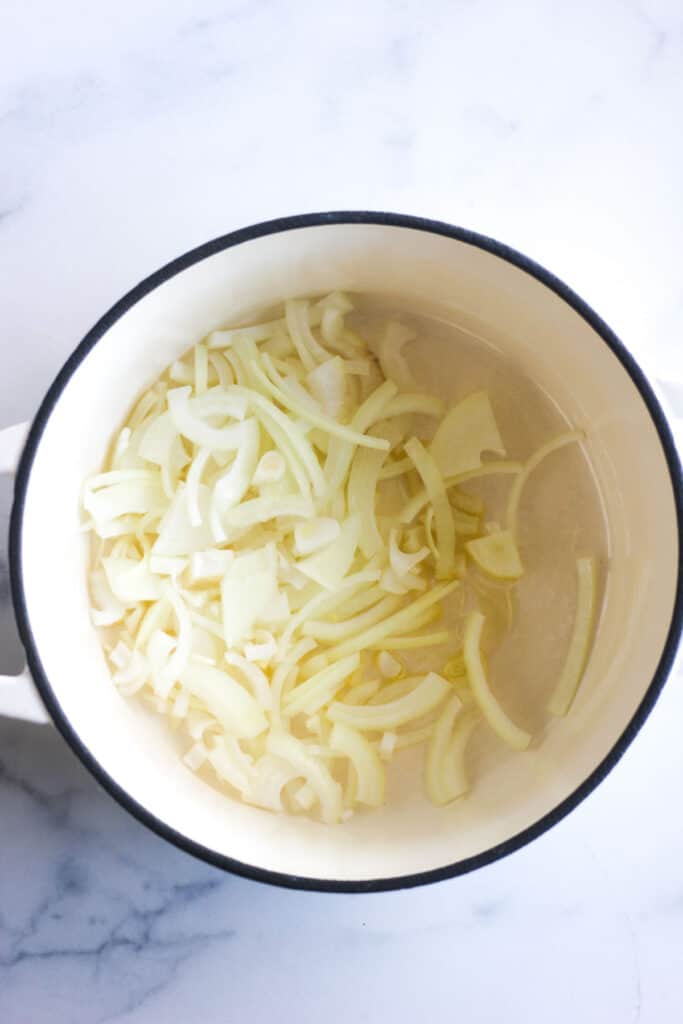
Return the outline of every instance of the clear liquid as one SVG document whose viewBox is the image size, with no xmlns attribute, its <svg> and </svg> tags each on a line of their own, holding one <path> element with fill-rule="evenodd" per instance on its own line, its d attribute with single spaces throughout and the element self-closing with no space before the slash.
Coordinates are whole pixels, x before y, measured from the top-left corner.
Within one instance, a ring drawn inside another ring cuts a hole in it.
<svg viewBox="0 0 683 1024">
<path fill-rule="evenodd" d="M 465 607 L 477 605 L 487 617 L 486 645 L 491 686 L 508 713 L 519 724 L 537 737 L 548 717 L 544 709 L 562 667 L 572 629 L 576 602 L 576 559 L 584 554 L 595 557 L 602 592 L 607 561 L 607 531 L 600 494 L 588 460 L 579 444 L 571 444 L 547 457 L 531 475 L 525 487 L 519 511 L 518 537 L 525 573 L 515 585 L 491 583 L 471 569 L 464 587 Z M 416 313 L 398 313 L 395 301 L 390 304 L 380 298 L 354 297 L 357 301 L 356 326 L 370 340 L 390 316 L 415 329 L 418 337 L 403 349 L 419 390 L 435 394 L 452 404 L 473 391 L 483 389 L 488 392 L 509 459 L 525 460 L 552 437 L 577 426 L 568 420 L 539 386 L 496 346 L 449 323 Z M 461 488 L 485 500 L 485 521 L 503 522 L 512 477 L 499 475 L 470 482 Z M 500 745 L 489 730 L 479 729 L 472 753 L 474 780 Z M 433 651 L 422 656 L 426 663 L 409 667 L 436 668 Z M 455 626 L 456 642 L 450 645 L 447 654 L 458 646 L 457 631 L 463 627 L 461 614 Z M 455 605 L 443 612 L 446 619 L 456 611 Z"/>
</svg>

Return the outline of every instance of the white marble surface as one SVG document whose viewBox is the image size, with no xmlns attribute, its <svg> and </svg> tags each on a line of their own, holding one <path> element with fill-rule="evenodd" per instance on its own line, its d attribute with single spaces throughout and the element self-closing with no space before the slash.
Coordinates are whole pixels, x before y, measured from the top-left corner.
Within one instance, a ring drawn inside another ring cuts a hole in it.
<svg viewBox="0 0 683 1024">
<path fill-rule="evenodd" d="M 0 7 L 0 425 L 30 417 L 56 369 L 94 319 L 139 278 L 188 247 L 235 227 L 284 213 L 349 207 L 382 208 L 433 215 L 498 236 L 549 266 L 597 308 L 656 376 L 670 378 L 682 396 L 680 243 L 683 232 L 683 8 L 678 0 L 609 0 L 564 4 L 494 0 L 348 0 L 343 4 L 288 0 L 122 0 L 108 5 L 79 0 L 5 0 Z M 680 675 L 674 678 L 634 746 L 601 788 L 564 822 L 532 846 L 475 875 L 423 890 L 369 897 L 309 895 L 280 891 L 224 875 L 175 851 L 137 825 L 102 794 L 51 729 L 0 721 L 0 1020 L 5 1024 L 198 1021 L 214 1024 L 236 1021 L 439 1021 L 669 1024 L 683 1018 L 683 746 L 680 741 L 683 700 Z M 19 659 L 4 631 L 3 669 Z"/>
</svg>

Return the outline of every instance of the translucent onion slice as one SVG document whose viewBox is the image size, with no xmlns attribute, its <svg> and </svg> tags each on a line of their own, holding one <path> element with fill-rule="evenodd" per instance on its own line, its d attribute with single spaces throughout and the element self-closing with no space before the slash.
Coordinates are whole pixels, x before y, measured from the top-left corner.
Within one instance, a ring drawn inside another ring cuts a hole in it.
<svg viewBox="0 0 683 1024">
<path fill-rule="evenodd" d="M 269 753 L 282 758 L 312 787 L 320 804 L 322 821 L 331 824 L 338 822 L 341 818 L 343 808 L 341 787 L 333 778 L 328 769 L 317 759 L 307 752 L 305 745 L 293 736 L 281 731 L 272 730 L 267 737 L 266 748 Z"/>
<path fill-rule="evenodd" d="M 342 639 L 354 635 L 383 620 L 401 607 L 402 602 L 399 597 L 390 596 L 382 598 L 370 608 L 350 618 L 335 622 L 309 620 L 302 625 L 302 635 L 310 636 L 321 642 L 332 644 L 337 643 Z"/>
<path fill-rule="evenodd" d="M 437 579 L 449 579 L 455 574 L 455 527 L 452 509 L 447 497 L 445 483 L 435 460 L 417 438 L 411 438 L 405 445 L 406 452 L 413 462 L 426 490 L 429 500 L 433 506 L 437 536 L 437 544 L 436 573 Z"/>
<path fill-rule="evenodd" d="M 291 690 L 284 702 L 284 709 L 287 715 L 291 716 L 304 712 L 308 714 L 313 714 L 326 704 L 330 702 L 352 673 L 358 668 L 360 661 L 360 656 L 357 652 L 325 668 Z"/>
<path fill-rule="evenodd" d="M 465 629 L 463 652 L 468 681 L 475 699 L 486 721 L 497 735 L 514 750 L 525 751 L 531 742 L 531 735 L 515 724 L 506 714 L 490 689 L 481 657 L 480 642 L 485 618 L 479 611 L 472 611 L 468 617 Z"/>
<path fill-rule="evenodd" d="M 226 672 L 210 666 L 190 662 L 182 673 L 181 682 L 206 708 L 221 724 L 228 733 L 238 738 L 257 736 L 267 728 L 267 721 L 263 710 L 246 689 Z"/>
<path fill-rule="evenodd" d="M 391 730 L 423 716 L 436 708 L 445 697 L 449 689 L 448 682 L 435 673 L 428 673 L 408 694 L 395 700 L 372 706 L 353 706 L 336 701 L 330 705 L 327 714 L 331 721 L 341 723 L 363 731 L 374 730 L 382 731 Z"/>
<path fill-rule="evenodd" d="M 485 391 L 477 391 L 468 396 L 451 409 L 440 423 L 430 447 L 431 453 L 443 476 L 448 477 L 478 468 L 481 464 L 481 455 L 485 450 L 503 456 L 506 452 L 498 429 L 488 395 Z"/>
<path fill-rule="evenodd" d="M 430 591 L 416 599 L 407 607 L 400 610 L 389 616 L 381 622 L 342 642 L 332 652 L 335 658 L 341 658 L 357 651 L 372 647 L 392 635 L 410 631 L 423 613 L 442 600 L 460 584 L 457 580 L 447 583 L 437 584 Z"/>
<path fill-rule="evenodd" d="M 467 552 L 481 569 L 492 578 L 511 580 L 518 579 L 523 573 L 523 567 L 517 546 L 511 532 L 506 530 L 493 532 L 483 537 L 467 542 L 465 546 Z"/>
<path fill-rule="evenodd" d="M 242 435 L 237 422 L 222 428 L 212 427 L 195 413 L 196 401 L 191 402 L 191 387 L 184 387 L 170 390 L 167 396 L 170 415 L 178 433 L 199 446 L 218 451 L 236 450 L 241 442 Z M 225 394 L 225 415 L 240 420 L 244 417 L 246 410 L 246 403 L 235 399 L 230 402 Z"/>
<path fill-rule="evenodd" d="M 460 699 L 456 695 L 446 704 L 433 729 L 427 747 L 424 766 L 425 789 L 431 802 L 437 806 L 444 806 L 463 796 L 469 788 L 465 769 L 465 754 L 468 741 L 477 724 L 477 716 L 473 711 L 463 710 Z"/>
<path fill-rule="evenodd" d="M 374 748 L 360 732 L 340 722 L 335 722 L 329 740 L 330 749 L 347 757 L 353 765 L 356 775 L 356 799 L 367 806 L 378 807 L 385 802 L 385 774 L 384 767 Z"/>
</svg>

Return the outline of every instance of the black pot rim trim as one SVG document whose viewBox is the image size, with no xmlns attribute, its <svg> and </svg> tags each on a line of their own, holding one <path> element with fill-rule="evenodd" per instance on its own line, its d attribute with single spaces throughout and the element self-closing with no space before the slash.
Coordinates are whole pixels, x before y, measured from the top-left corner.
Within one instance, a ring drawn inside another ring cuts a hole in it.
<svg viewBox="0 0 683 1024">
<path fill-rule="evenodd" d="M 668 421 L 643 372 L 616 336 L 595 312 L 566 285 L 534 261 L 496 240 L 469 230 L 426 218 L 385 212 L 337 211 L 279 218 L 223 235 L 185 253 L 139 283 L 109 310 L 84 337 L 63 366 L 45 396 L 32 423 L 17 470 L 9 542 L 11 590 L 17 622 L 29 669 L 42 699 L 61 735 L 101 786 L 137 820 L 180 849 L 216 867 L 253 880 L 292 889 L 342 893 L 368 893 L 410 888 L 466 874 L 511 854 L 552 828 L 594 790 L 620 759 L 649 715 L 671 670 L 683 626 L 683 475 Z M 61 708 L 42 665 L 28 614 L 22 574 L 22 523 L 31 469 L 46 424 L 68 381 L 97 342 L 131 307 L 165 281 L 206 258 L 231 247 L 272 234 L 313 227 L 352 224 L 388 226 L 437 234 L 477 248 L 508 262 L 546 286 L 583 318 L 622 364 L 639 393 L 654 424 L 668 466 L 676 509 L 678 542 L 676 595 L 670 624 L 658 666 L 642 700 L 621 736 L 590 775 L 568 796 L 536 822 L 505 841 L 475 855 L 439 868 L 400 876 L 363 880 L 340 880 L 298 876 L 253 866 L 215 852 L 179 833 L 138 803 L 110 777 L 69 723 Z"/>
</svg>

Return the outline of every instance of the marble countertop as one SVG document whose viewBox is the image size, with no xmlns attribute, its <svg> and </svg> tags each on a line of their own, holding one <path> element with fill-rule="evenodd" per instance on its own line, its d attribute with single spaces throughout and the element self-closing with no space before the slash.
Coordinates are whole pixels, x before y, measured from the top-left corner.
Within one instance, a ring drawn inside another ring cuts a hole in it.
<svg viewBox="0 0 683 1024">
<path fill-rule="evenodd" d="M 436 216 L 499 237 L 553 269 L 601 313 L 656 378 L 667 378 L 671 397 L 683 397 L 681 361 L 683 182 L 683 8 L 678 0 L 606 0 L 602 3 L 482 0 L 349 0 L 344 5 L 287 0 L 126 0 L 106 5 L 74 0 L 6 0 L 0 11 L 0 286 L 1 331 L 0 426 L 29 417 L 65 356 L 104 309 L 148 272 L 200 241 L 256 220 L 315 209 L 381 208 Z M 51 728 L 0 721 L 0 1020 L 5 1024 L 61 1024 L 268 1021 L 434 1021 L 619 1024 L 666 1024 L 683 1018 L 682 678 L 677 673 L 632 748 L 598 791 L 550 833 L 511 857 L 470 876 L 421 890 L 374 896 L 330 896 L 281 891 L 222 874 L 176 851 L 138 825 L 101 792 Z M 17 668 L 21 658 L 3 623 L 2 669 Z"/>
</svg>

